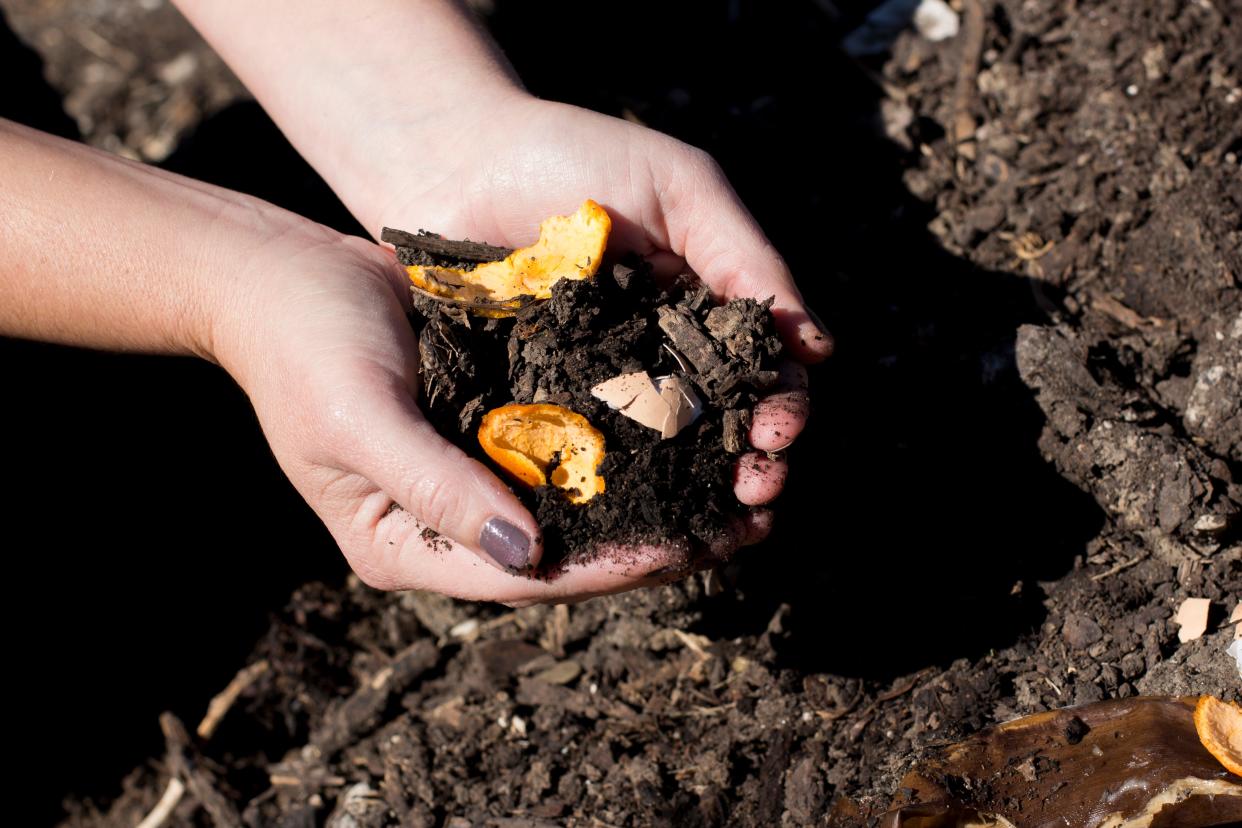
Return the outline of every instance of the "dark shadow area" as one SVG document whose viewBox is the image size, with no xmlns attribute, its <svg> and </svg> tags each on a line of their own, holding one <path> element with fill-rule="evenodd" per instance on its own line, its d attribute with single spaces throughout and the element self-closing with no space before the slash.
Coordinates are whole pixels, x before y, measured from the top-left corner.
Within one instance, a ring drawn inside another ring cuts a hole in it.
<svg viewBox="0 0 1242 828">
<path fill-rule="evenodd" d="M 63 109 L 60 96 L 44 79 L 41 58 L 14 34 L 9 27 L 3 9 L 0 9 L 0 78 L 4 78 L 4 86 L 0 88 L 0 116 L 18 123 L 36 126 L 46 132 L 67 138 L 77 139 L 79 135 L 76 125 Z"/>
<path fill-rule="evenodd" d="M 507 51 L 534 93 L 620 114 L 619 102 L 647 123 L 711 151 L 793 269 L 806 297 L 837 337 L 837 354 L 811 374 L 815 412 L 812 428 L 790 453 L 791 474 L 772 539 L 741 557 L 739 591 L 710 602 L 702 630 L 714 639 L 761 632 L 781 603 L 791 606 L 777 644 L 784 665 L 882 679 L 1010 644 L 1044 618 L 1038 581 L 1062 576 L 1103 522 L 1095 501 L 1058 476 L 1036 447 L 1044 416 L 1015 371 L 1014 340 L 1019 324 L 1045 321 L 1030 280 L 980 269 L 944 251 L 926 228 L 935 211 L 909 194 L 901 174 L 918 160 L 882 135 L 878 62 L 866 68 L 835 47 L 871 4 L 841 4 L 842 16 L 832 21 L 815 3 L 634 4 L 595 30 L 608 32 L 599 52 L 610 57 L 590 72 L 570 71 L 538 44 L 569 41 L 591 24 L 577 3 L 541 5 L 539 14 L 509 6 L 496 23 Z"/>
<path fill-rule="evenodd" d="M 5 491 L 4 542 L 11 593 L 3 615 L 16 671 L 10 687 L 24 721 L 11 748 L 29 770 L 22 794 L 21 824 L 47 824 L 60 818 L 59 801 L 68 794 L 111 798 L 127 771 L 163 749 L 156 716 L 168 708 L 191 724 L 201 717 L 210 694 L 225 686 L 296 585 L 313 579 L 340 580 L 347 570 L 330 536 L 281 474 L 244 394 L 222 370 L 196 360 L 109 354 L 0 338 L 0 363 L 4 368 L 3 452 L 10 483 Z M 349 230 L 348 214 L 254 104 L 237 106 L 211 120 L 169 160 L 178 172 L 247 191 Z M 0 116 L 67 137 L 79 137 L 54 91 L 43 82 L 39 58 L 0 24 Z"/>
<path fill-rule="evenodd" d="M 298 154 L 255 101 L 234 103 L 207 119 L 186 137 L 162 166 L 173 172 L 258 197 L 318 222 L 350 234 L 365 235 L 364 231 L 328 186 Z"/>
<path fill-rule="evenodd" d="M 1016 328 L 1043 318 L 1028 280 L 980 270 L 942 251 L 925 228 L 932 211 L 907 193 L 900 175 L 914 160 L 883 137 L 877 110 L 881 92 L 871 76 L 834 46 L 868 4 L 840 4 L 843 16 L 833 21 L 814 4 L 632 2 L 597 20 L 580 4 L 559 0 L 537 7 L 505 3 L 492 22 L 500 40 L 533 92 L 620 115 L 623 107 L 647 123 L 712 151 L 797 274 L 806 297 L 837 337 L 838 353 L 812 377 L 816 412 L 812 429 L 791 453 L 792 474 L 771 541 L 742 555 L 739 592 L 706 603 L 704 631 L 717 638 L 761 631 L 781 603 L 791 606 L 778 647 L 785 666 L 881 679 L 1008 644 L 1043 618 L 1037 581 L 1063 575 L 1101 522 L 1094 502 L 1057 476 L 1035 448 L 1043 417 L 1017 376 L 1012 352 Z M 6 510 L 12 583 L 27 588 L 32 599 L 11 604 L 6 615 L 23 672 L 42 680 L 20 685 L 24 712 L 47 727 L 22 739 L 16 750 L 33 767 L 58 768 L 24 795 L 47 821 L 64 793 L 109 795 L 123 772 L 161 749 L 156 714 L 167 708 L 194 722 L 212 689 L 223 687 L 295 584 L 345 572 L 332 541 L 278 470 L 244 396 L 221 370 L 193 361 L 98 354 L 0 340 L 0 362 L 8 373 L 4 444 L 13 487 Z M 255 104 L 239 104 L 206 121 L 167 162 L 168 169 L 251 193 L 349 232 L 359 228 Z M 0 26 L 0 63 L 15 86 L 48 97 L 27 51 L 10 70 L 10 35 Z M 45 106 L 0 114 L 54 130 L 57 112 Z"/>
</svg>

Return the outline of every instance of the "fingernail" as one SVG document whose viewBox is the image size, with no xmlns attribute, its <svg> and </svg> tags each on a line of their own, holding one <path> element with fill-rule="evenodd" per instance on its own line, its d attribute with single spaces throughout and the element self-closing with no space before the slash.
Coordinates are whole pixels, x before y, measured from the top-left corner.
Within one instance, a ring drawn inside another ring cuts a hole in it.
<svg viewBox="0 0 1242 828">
<path fill-rule="evenodd" d="M 826 336 L 828 333 L 827 327 L 819 315 L 810 307 L 806 305 L 805 309 L 808 316 L 815 325 L 819 328 L 820 332 Z"/>
<path fill-rule="evenodd" d="M 805 309 L 808 317 L 819 330 L 819 339 L 828 343 L 830 349 L 833 344 L 833 340 L 832 336 L 824 322 L 814 310 L 807 305 Z"/>
<path fill-rule="evenodd" d="M 499 517 L 494 517 L 487 521 L 481 530 L 479 542 L 482 549 L 501 566 L 508 569 L 523 569 L 529 565 L 531 541 L 528 535 L 515 525 Z"/>
</svg>

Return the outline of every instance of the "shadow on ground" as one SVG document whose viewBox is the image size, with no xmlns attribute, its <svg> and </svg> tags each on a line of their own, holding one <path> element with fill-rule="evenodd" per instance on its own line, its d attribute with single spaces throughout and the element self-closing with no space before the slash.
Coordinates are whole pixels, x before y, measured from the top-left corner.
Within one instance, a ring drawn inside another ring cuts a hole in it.
<svg viewBox="0 0 1242 828">
<path fill-rule="evenodd" d="M 792 474 L 771 541 L 743 555 L 738 587 L 745 600 L 726 595 L 709 605 L 702 631 L 715 638 L 762 631 L 782 603 L 790 605 L 777 646 L 787 666 L 881 679 L 1006 645 L 1044 619 L 1038 580 L 1062 576 L 1103 522 L 1096 504 L 1045 464 L 1035 444 L 1044 417 L 1016 373 L 1013 342 L 1019 324 L 1042 321 L 1044 301 L 1028 279 L 983 270 L 944 252 L 926 228 L 935 211 L 909 195 L 900 176 L 916 159 L 884 137 L 879 114 L 881 91 L 874 72 L 831 46 L 859 20 L 867 4 L 841 4 L 842 17 L 830 21 L 815 3 L 768 5 L 745 2 L 712 4 L 713 13 L 644 2 L 608 24 L 604 64 L 592 73 L 569 71 L 537 44 L 567 42 L 589 25 L 579 5 L 558 1 L 536 16 L 504 4 L 496 24 L 522 77 L 537 94 L 621 114 L 621 108 L 714 154 L 791 266 L 810 305 L 825 319 L 838 341 L 837 355 L 812 374 L 815 413 L 812 430 L 791 451 Z"/>
<path fill-rule="evenodd" d="M 941 251 L 925 228 L 932 212 L 905 192 L 900 175 L 911 159 L 883 138 L 878 116 L 879 89 L 867 72 L 831 47 L 859 13 L 832 22 L 813 4 L 714 3 L 694 11 L 652 2 L 633 3 L 603 26 L 582 17 L 582 5 L 559 0 L 535 12 L 504 5 L 493 21 L 502 41 L 533 92 L 619 114 L 623 110 L 714 152 L 800 278 L 805 294 L 837 336 L 839 353 L 814 375 L 815 426 L 791 455 L 793 471 L 774 538 L 741 558 L 739 592 L 709 601 L 702 626 L 713 638 L 760 631 L 781 604 L 789 604 L 778 652 L 787 666 L 881 679 L 1007 644 L 1043 619 L 1038 581 L 1063 575 L 1100 525 L 1097 507 L 1044 463 L 1035 447 L 1042 417 L 1014 367 L 1013 342 L 1018 325 L 1043 319 L 1028 280 L 979 270 Z M 194 721 L 206 689 L 222 686 L 292 585 L 344 572 L 329 538 L 280 475 L 242 394 L 217 369 L 188 361 L 102 355 L 3 341 L 12 404 L 6 416 L 11 475 L 23 483 L 9 510 L 15 582 L 26 584 L 38 607 L 8 619 L 13 629 L 34 629 L 18 643 L 17 661 L 42 681 L 26 707 L 51 725 L 20 752 L 60 771 L 35 798 L 51 803 L 68 790 L 86 794 L 159 749 L 154 717 L 164 705 Z M 258 195 L 346 230 L 357 230 L 345 212 L 254 104 L 239 104 L 207 121 L 167 163 L 171 169 Z M 591 30 L 599 66 L 590 74 L 547 44 L 582 42 Z"/>
</svg>

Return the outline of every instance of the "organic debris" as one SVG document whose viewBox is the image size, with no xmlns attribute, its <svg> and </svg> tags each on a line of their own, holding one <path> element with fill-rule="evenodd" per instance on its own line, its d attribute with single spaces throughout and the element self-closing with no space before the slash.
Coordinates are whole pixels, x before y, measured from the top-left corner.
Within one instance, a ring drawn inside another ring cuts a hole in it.
<svg viewBox="0 0 1242 828">
<path fill-rule="evenodd" d="M 645 370 L 617 376 L 591 388 L 591 394 L 629 418 L 661 433 L 661 439 L 671 438 L 695 420 L 701 412 L 702 404 L 690 385 L 675 375 L 652 379 Z"/>
<path fill-rule="evenodd" d="M 556 278 L 543 291 L 499 309 L 492 297 L 481 307 L 413 291 L 413 323 L 418 332 L 423 407 L 439 430 L 466 451 L 492 458 L 527 487 L 519 491 L 544 532 L 540 575 L 553 575 L 569 563 L 590 560 L 606 545 L 618 561 L 643 544 L 672 546 L 685 558 L 684 571 L 718 562 L 732 549 L 731 528 L 747 512 L 732 493 L 732 464 L 748 446 L 750 410 L 778 377 L 779 342 L 768 301 L 736 300 L 718 306 L 707 289 L 689 276 L 664 286 L 657 285 L 647 264 L 636 257 L 621 262 L 591 258 L 592 278 Z M 523 260 L 524 252 L 388 230 L 400 261 L 417 275 L 448 270 L 472 273 Z M 535 422 L 510 415 L 526 406 L 559 407 L 599 433 L 598 457 L 566 456 L 556 429 L 541 419 L 537 431 L 521 434 Z M 604 223 L 594 216 L 599 206 L 589 200 L 577 217 L 544 223 L 543 238 L 579 239 Z M 490 255 L 505 258 L 468 269 L 476 259 Z M 561 273 L 549 263 L 540 273 Z"/>
<path fill-rule="evenodd" d="M 611 228 L 611 219 L 600 205 L 588 198 L 574 215 L 550 217 L 541 223 L 539 240 L 533 245 L 514 251 L 499 261 L 487 261 L 469 269 L 445 266 L 412 264 L 406 268 L 414 289 L 435 300 L 457 305 L 483 316 L 511 316 L 522 304 L 523 298 L 549 299 L 553 285 L 562 279 L 585 279 L 594 276 L 600 265 Z M 385 227 L 385 240 L 410 240 L 409 234 L 398 234 Z M 447 251 L 453 248 L 442 245 L 439 249 Z M 435 252 L 423 245 L 423 251 Z"/>
<path fill-rule="evenodd" d="M 490 458 L 520 481 L 531 487 L 553 485 L 567 492 L 568 499 L 574 503 L 584 503 L 605 489 L 605 480 L 596 473 L 606 453 L 604 436 L 582 416 L 561 406 L 546 404 L 519 405 L 511 404 L 493 410 L 484 415 L 478 434 L 479 442 Z"/>
<path fill-rule="evenodd" d="M 1058 826 L 1104 825 L 1143 828 L 1155 824 L 1198 828 L 1223 825 L 1242 819 L 1242 782 L 1230 776 L 1201 745 L 1196 733 L 1201 709 L 1210 710 L 1212 739 L 1237 739 L 1236 718 L 1225 723 L 1215 704 L 1229 709 L 1226 716 L 1242 716 L 1235 707 L 1212 699 L 1207 708 L 1192 698 L 1143 697 L 1108 701 L 1032 715 L 984 731 L 960 743 L 940 749 L 919 764 L 902 780 L 897 805 L 882 821 L 883 828 L 948 828 L 965 824 L 1043 828 Z"/>
<path fill-rule="evenodd" d="M 1227 702 L 1205 695 L 1200 698 L 1194 710 L 1194 723 L 1199 738 L 1205 748 L 1227 769 L 1235 775 L 1242 776 L 1242 706 L 1234 702 Z"/>
<path fill-rule="evenodd" d="M 1211 601 L 1209 599 L 1191 597 L 1184 600 L 1181 604 L 1174 620 L 1180 627 L 1178 634 L 1179 641 L 1184 644 L 1199 638 L 1206 632 Z"/>
</svg>

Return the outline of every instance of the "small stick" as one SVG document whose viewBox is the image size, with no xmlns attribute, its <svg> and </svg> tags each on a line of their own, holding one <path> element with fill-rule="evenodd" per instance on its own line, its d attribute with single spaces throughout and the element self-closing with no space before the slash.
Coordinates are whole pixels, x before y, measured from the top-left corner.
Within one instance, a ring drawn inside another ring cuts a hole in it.
<svg viewBox="0 0 1242 828">
<path fill-rule="evenodd" d="M 1105 571 L 1091 575 L 1090 578 L 1093 582 L 1098 582 L 1110 577 L 1138 564 L 1148 557 L 1147 553 L 1143 552 L 1130 559 L 1115 565 L 1109 569 Z"/>
<path fill-rule="evenodd" d="M 959 151 L 963 144 L 974 136 L 976 126 L 969 110 L 975 95 L 981 54 L 984 38 L 985 18 L 981 0 L 966 0 L 961 44 L 962 51 L 954 88 L 950 130 L 953 147 Z"/>
<path fill-rule="evenodd" d="M 269 662 L 261 660 L 238 672 L 226 687 L 210 701 L 207 712 L 195 731 L 204 740 L 209 739 L 223 718 L 242 692 L 269 669 Z M 171 815 L 184 795 L 187 787 L 174 768 L 168 784 L 158 803 L 139 824 L 136 828 L 159 828 Z"/>
<path fill-rule="evenodd" d="M 485 262 L 504 260 L 512 253 L 512 249 L 477 242 L 448 240 L 434 235 L 418 235 L 392 228 L 384 227 L 381 233 L 381 241 L 392 244 L 396 247 L 406 247 L 424 251 L 434 255 L 470 261 Z"/>
<path fill-rule="evenodd" d="M 159 828 L 172 814 L 174 810 L 180 802 L 185 791 L 185 785 L 179 778 L 174 776 L 169 783 L 158 803 L 137 826 L 137 828 Z"/>
<path fill-rule="evenodd" d="M 166 712 L 160 716 L 160 724 L 167 744 L 169 769 L 174 776 L 184 781 L 185 787 L 207 813 L 217 828 L 230 828 L 241 824 L 240 815 L 226 797 L 216 789 L 211 773 L 201 765 L 199 753 L 190 743 L 188 735 L 182 723 L 172 714 Z"/>
<path fill-rule="evenodd" d="M 216 695 L 209 703 L 206 713 L 196 729 L 197 735 L 204 740 L 210 739 L 220 722 L 242 692 L 270 668 L 267 660 L 261 660 L 240 670 L 221 693 Z"/>
</svg>

